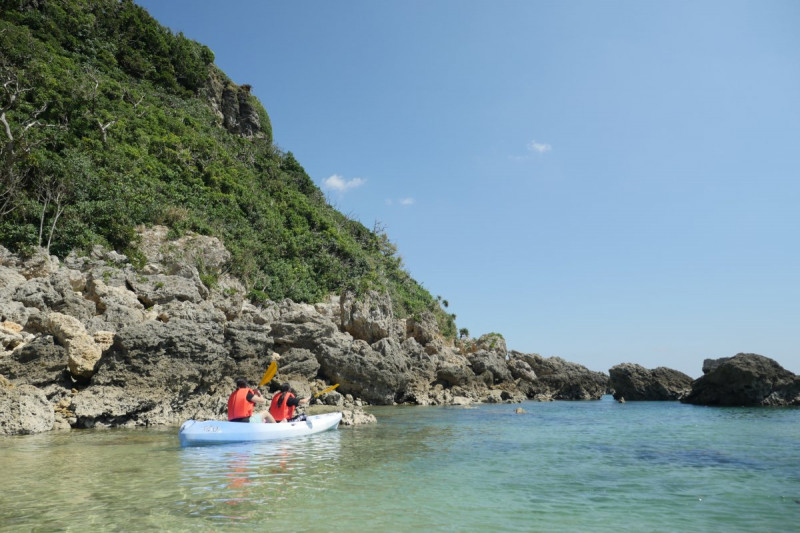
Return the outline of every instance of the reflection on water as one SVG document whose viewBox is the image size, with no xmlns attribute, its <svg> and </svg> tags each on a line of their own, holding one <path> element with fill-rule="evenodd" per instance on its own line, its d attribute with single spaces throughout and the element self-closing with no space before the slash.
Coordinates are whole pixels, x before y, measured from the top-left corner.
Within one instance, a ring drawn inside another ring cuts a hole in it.
<svg viewBox="0 0 800 533">
<path fill-rule="evenodd" d="M 188 515 L 208 516 L 225 520 L 246 520 L 257 514 L 271 514 L 291 493 L 312 491 L 323 484 L 329 476 L 333 475 L 340 458 L 340 432 L 330 431 L 308 438 L 271 442 L 229 444 L 183 448 L 180 452 L 180 467 L 179 486 L 190 496 L 184 503 Z"/>
</svg>

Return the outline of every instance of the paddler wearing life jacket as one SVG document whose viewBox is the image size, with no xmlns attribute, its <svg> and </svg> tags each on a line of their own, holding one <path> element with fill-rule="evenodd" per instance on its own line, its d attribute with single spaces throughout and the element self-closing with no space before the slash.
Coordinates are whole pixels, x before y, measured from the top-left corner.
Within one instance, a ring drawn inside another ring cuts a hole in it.
<svg viewBox="0 0 800 533">
<path fill-rule="evenodd" d="M 281 386 L 281 390 L 273 396 L 269 410 L 269 412 L 276 422 L 291 421 L 298 418 L 294 413 L 297 406 L 302 405 L 306 405 L 310 402 L 310 397 L 306 398 L 297 398 L 289 383 L 285 383 Z"/>
<path fill-rule="evenodd" d="M 256 404 L 266 404 L 267 401 L 259 392 L 249 388 L 248 382 L 243 377 L 236 380 L 237 389 L 229 396 L 228 403 L 228 420 L 234 422 L 263 422 L 274 423 L 275 419 L 267 412 L 254 413 L 254 408 Z"/>
</svg>

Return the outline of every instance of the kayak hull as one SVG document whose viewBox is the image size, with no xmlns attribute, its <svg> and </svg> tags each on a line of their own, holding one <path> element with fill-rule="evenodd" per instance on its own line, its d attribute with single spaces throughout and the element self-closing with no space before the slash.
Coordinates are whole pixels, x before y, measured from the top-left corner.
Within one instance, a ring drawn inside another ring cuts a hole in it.
<svg viewBox="0 0 800 533">
<path fill-rule="evenodd" d="M 212 420 L 204 421 L 189 420 L 183 423 L 179 431 L 180 446 L 205 445 L 219 443 L 271 441 L 307 436 L 338 427 L 342 416 L 342 412 L 335 412 L 318 415 L 308 416 L 306 420 L 293 422 L 271 423 L 244 423 Z"/>
</svg>

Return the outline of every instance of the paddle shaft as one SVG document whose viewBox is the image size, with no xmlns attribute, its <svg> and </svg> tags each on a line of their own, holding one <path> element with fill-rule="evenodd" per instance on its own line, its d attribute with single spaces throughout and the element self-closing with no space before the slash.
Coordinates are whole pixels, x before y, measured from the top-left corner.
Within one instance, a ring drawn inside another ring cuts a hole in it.
<svg viewBox="0 0 800 533">
<path fill-rule="evenodd" d="M 316 398 L 323 394 L 324 394 L 333 390 L 339 386 L 338 382 L 337 384 L 331 386 L 313 395 L 314 398 Z"/>
</svg>

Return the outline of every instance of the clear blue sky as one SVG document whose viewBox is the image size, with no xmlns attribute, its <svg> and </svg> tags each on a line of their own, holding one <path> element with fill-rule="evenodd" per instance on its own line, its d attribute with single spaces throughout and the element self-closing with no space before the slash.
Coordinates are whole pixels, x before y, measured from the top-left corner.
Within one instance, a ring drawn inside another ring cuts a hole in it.
<svg viewBox="0 0 800 533">
<path fill-rule="evenodd" d="M 161 23 L 211 47 L 218 65 L 238 84 L 249 83 L 271 116 L 276 144 L 294 154 L 336 208 L 372 228 L 377 220 L 396 244 L 409 272 L 433 294 L 447 299 L 459 325 L 473 335 L 502 332 L 510 349 L 561 357 L 602 372 L 621 362 L 672 367 L 698 378 L 704 359 L 753 352 L 771 357 L 793 372 L 800 374 L 800 2 L 794 0 L 588 1 L 481 0 L 286 1 L 136 0 Z"/>
</svg>

